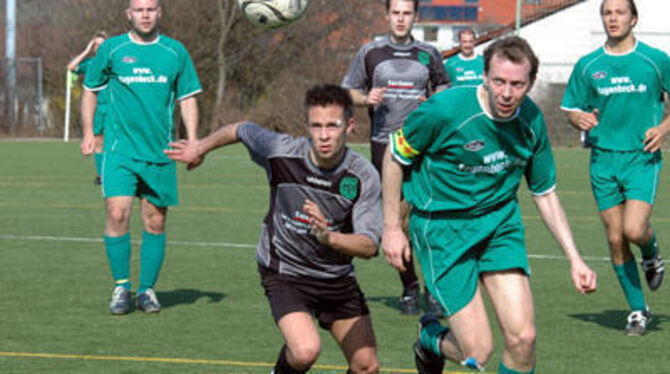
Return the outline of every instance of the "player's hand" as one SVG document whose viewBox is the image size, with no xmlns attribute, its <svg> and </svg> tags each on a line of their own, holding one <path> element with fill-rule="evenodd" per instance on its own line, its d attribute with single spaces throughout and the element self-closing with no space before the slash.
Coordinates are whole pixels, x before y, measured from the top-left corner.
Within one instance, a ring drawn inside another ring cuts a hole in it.
<svg viewBox="0 0 670 374">
<path fill-rule="evenodd" d="M 178 140 L 180 141 L 168 143 L 170 148 L 163 151 L 170 159 L 187 164 L 187 170 L 191 170 L 199 166 L 204 160 L 204 155 L 201 155 L 199 149 L 199 140 Z"/>
<path fill-rule="evenodd" d="M 576 260 L 571 263 L 571 274 L 574 285 L 579 293 L 583 294 L 595 292 L 597 288 L 597 277 L 596 273 L 591 270 L 581 259 Z"/>
<path fill-rule="evenodd" d="M 403 257 L 407 263 L 410 259 L 411 253 L 408 241 L 405 235 L 400 227 L 393 229 L 385 229 L 382 236 L 382 248 L 387 261 L 393 267 L 402 272 L 406 271 L 403 260 Z"/>
<path fill-rule="evenodd" d="M 594 127 L 598 125 L 598 110 L 594 109 L 593 113 L 583 112 L 579 111 L 575 112 L 576 120 L 577 121 L 572 123 L 579 129 L 585 131 L 591 130 Z"/>
<path fill-rule="evenodd" d="M 311 234 L 315 236 L 319 242 L 325 245 L 329 245 L 329 240 L 328 242 L 330 232 L 328 228 L 329 223 L 325 218 L 319 207 L 315 203 L 308 199 L 306 199 L 303 206 L 303 211 L 308 215 L 309 219 L 309 223 L 311 227 Z"/>
<path fill-rule="evenodd" d="M 87 54 L 90 54 L 93 50 L 95 43 L 95 38 L 92 38 L 87 45 L 85 50 Z"/>
<path fill-rule="evenodd" d="M 80 148 L 81 152 L 84 156 L 89 156 L 94 153 L 95 147 L 95 138 L 92 133 L 89 135 L 84 135 L 80 144 Z"/>
<path fill-rule="evenodd" d="M 664 128 L 663 126 L 657 126 L 651 128 L 646 131 L 645 135 L 644 146 L 645 144 L 644 151 L 653 153 L 660 149 L 665 138 L 669 130 Z"/>
<path fill-rule="evenodd" d="M 422 103 L 426 101 L 427 99 L 427 97 L 422 95 L 423 96 L 420 96 L 416 99 L 418 99 L 419 103 Z"/>
<path fill-rule="evenodd" d="M 387 87 L 375 87 L 370 90 L 366 98 L 366 104 L 369 105 L 377 105 L 381 104 L 384 98 L 384 95 L 387 89 Z"/>
</svg>

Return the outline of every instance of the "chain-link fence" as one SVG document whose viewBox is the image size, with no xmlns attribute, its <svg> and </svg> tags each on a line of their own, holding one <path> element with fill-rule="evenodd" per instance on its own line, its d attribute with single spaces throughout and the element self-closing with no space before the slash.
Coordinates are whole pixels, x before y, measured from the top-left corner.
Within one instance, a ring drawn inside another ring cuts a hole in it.
<svg viewBox="0 0 670 374">
<path fill-rule="evenodd" d="M 41 58 L 18 58 L 13 61 L 5 58 L 0 62 L 0 87 L 2 87 L 0 97 L 0 132 L 12 136 L 25 136 L 44 135 L 48 130 L 46 115 L 47 109 L 43 94 L 43 74 Z"/>
</svg>

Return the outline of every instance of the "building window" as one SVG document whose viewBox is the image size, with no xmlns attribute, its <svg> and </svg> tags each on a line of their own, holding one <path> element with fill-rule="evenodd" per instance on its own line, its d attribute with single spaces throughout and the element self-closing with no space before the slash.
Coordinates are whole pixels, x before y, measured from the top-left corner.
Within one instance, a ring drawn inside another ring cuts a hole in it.
<svg viewBox="0 0 670 374">
<path fill-rule="evenodd" d="M 477 21 L 478 17 L 478 7 L 470 5 L 466 6 L 435 6 L 421 5 L 419 8 L 420 19 L 425 22 L 436 21 Z"/>
<path fill-rule="evenodd" d="M 465 3 L 468 4 L 478 4 L 479 2 L 479 0 L 465 0 Z"/>
<path fill-rule="evenodd" d="M 437 42 L 438 38 L 438 27 L 436 26 L 425 26 L 423 27 L 424 35 L 424 41 L 429 42 Z"/>
</svg>

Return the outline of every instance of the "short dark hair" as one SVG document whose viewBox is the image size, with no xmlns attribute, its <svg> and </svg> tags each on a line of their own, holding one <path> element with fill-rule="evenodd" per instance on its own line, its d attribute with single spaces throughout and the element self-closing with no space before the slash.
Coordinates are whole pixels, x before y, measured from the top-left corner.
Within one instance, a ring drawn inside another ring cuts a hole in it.
<svg viewBox="0 0 670 374">
<path fill-rule="evenodd" d="M 639 18 L 638 15 L 638 11 L 635 3 L 634 0 L 627 0 L 631 13 L 634 17 Z M 603 14 L 604 6 L 604 2 L 607 0 L 604 0 L 601 2 L 600 11 L 601 16 Z"/>
<path fill-rule="evenodd" d="M 415 13 L 418 11 L 419 1 L 420 0 L 399 0 L 402 1 L 413 1 L 414 5 L 414 9 Z M 385 0 L 386 11 L 388 12 L 390 9 L 390 5 L 392 0 Z"/>
<path fill-rule="evenodd" d="M 108 39 L 108 35 L 106 31 L 102 30 L 98 31 L 94 34 L 94 39 L 97 38 L 99 38 Z"/>
<path fill-rule="evenodd" d="M 506 59 L 514 63 L 521 63 L 523 59 L 527 59 L 531 65 L 530 76 L 531 82 L 534 82 L 536 77 L 539 65 L 539 60 L 526 40 L 517 36 L 512 36 L 499 39 L 488 46 L 485 50 L 483 55 L 484 61 L 484 72 L 490 72 L 490 63 L 493 57 L 497 55 Z"/>
<path fill-rule="evenodd" d="M 475 32 L 472 28 L 468 27 L 465 27 L 458 32 L 458 40 L 460 41 L 462 35 L 467 33 L 472 34 L 475 39 L 476 39 L 477 36 Z"/>
<path fill-rule="evenodd" d="M 306 109 L 317 106 L 337 105 L 342 107 L 345 121 L 353 118 L 353 102 L 349 91 L 337 85 L 331 84 L 323 84 L 321 85 L 317 85 L 308 90 L 305 95 L 304 105 Z"/>
</svg>

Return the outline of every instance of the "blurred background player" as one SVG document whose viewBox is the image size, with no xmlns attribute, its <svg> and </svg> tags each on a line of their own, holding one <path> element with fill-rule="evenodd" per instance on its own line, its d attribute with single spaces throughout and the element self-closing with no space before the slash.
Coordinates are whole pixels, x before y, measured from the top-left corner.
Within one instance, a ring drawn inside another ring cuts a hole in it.
<svg viewBox="0 0 670 374">
<path fill-rule="evenodd" d="M 136 307 L 146 312 L 160 312 L 161 306 L 153 290 L 164 259 L 166 242 L 165 225 L 168 207 L 178 204 L 176 165 L 163 152 L 173 140 L 174 128 L 173 112 L 176 99 L 179 103 L 183 122 L 188 140 L 197 139 L 198 110 L 195 95 L 202 90 L 190 55 L 180 42 L 158 33 L 157 24 L 161 17 L 161 8 L 158 0 L 130 0 L 126 13 L 132 29 L 127 33 L 110 38 L 101 46 L 85 77 L 82 110 L 84 137 L 81 144 L 81 152 L 86 156 L 93 152 L 95 144 L 92 125 L 99 91 L 105 88 L 113 99 L 108 106 L 108 118 L 105 124 L 111 131 L 107 131 L 102 173 L 102 189 L 107 213 L 104 239 L 106 251 L 115 285 L 109 309 L 112 314 L 127 314 L 130 309 L 130 261 L 131 243 L 129 225 L 134 197 L 140 197 L 143 229 L 140 258 L 140 284 L 137 291 Z"/>
<path fill-rule="evenodd" d="M 478 85 L 482 83 L 483 71 L 483 60 L 481 55 L 478 55 L 474 52 L 476 37 L 475 31 L 470 28 L 464 28 L 458 32 L 460 53 L 447 60 L 444 65 L 447 73 L 451 81 L 453 86 L 470 85 Z"/>
<path fill-rule="evenodd" d="M 650 222 L 662 162 L 660 148 L 670 128 L 670 119 L 662 119 L 664 109 L 663 92 L 670 92 L 670 60 L 666 54 L 637 40 L 632 31 L 638 20 L 637 8 L 633 0 L 604 0 L 601 5 L 601 16 L 607 39 L 604 46 L 581 58 L 574 67 L 562 103 L 562 108 L 567 112 L 570 123 L 578 129 L 587 131 L 592 145 L 590 171 L 592 189 L 606 232 L 612 264 L 631 311 L 627 319 L 625 331 L 630 335 L 643 335 L 652 318 L 642 290 L 639 273 L 630 246 L 631 242 L 640 247 L 642 254 L 642 265 L 649 288 L 653 291 L 659 288 L 663 279 L 664 267 L 655 233 Z"/>
<path fill-rule="evenodd" d="M 256 257 L 262 282 L 273 316 L 286 343 L 281 349 L 273 374 L 306 373 L 320 355 L 321 343 L 313 318 L 317 319 L 321 327 L 330 331 L 346 357 L 350 373 L 376 373 L 378 369 L 374 332 L 364 296 L 356 280 L 352 263 L 353 257 L 368 258 L 376 255 L 381 233 L 380 183 L 378 174 L 368 160 L 346 147 L 346 137 L 354 128 L 353 106 L 349 92 L 335 85 L 322 85 L 310 89 L 305 96 L 306 125 L 310 138 L 288 136 L 269 131 L 249 122 L 228 125 L 199 141 L 171 143 L 174 150 L 165 151 L 174 160 L 189 163 L 189 169 L 199 165 L 207 153 L 219 147 L 242 142 L 255 162 L 266 170 L 270 187 L 270 209 L 263 223 Z"/>
<path fill-rule="evenodd" d="M 368 107 L 371 126 L 370 152 L 373 164 L 381 174 L 383 154 L 388 143 L 389 134 L 401 127 L 407 115 L 431 94 L 447 87 L 449 83 L 439 52 L 432 46 L 414 39 L 411 34 L 412 27 L 417 18 L 418 0 L 386 0 L 386 17 L 389 29 L 387 36 L 380 40 L 375 40 L 361 47 L 351 64 L 342 82 L 344 88 L 349 89 L 355 104 Z M 403 270 L 399 271 L 403 287 L 400 305 L 402 314 L 417 314 L 419 310 L 419 285 L 411 254 L 406 260 Z M 426 305 L 431 310 L 439 314 L 439 304 L 426 292 Z"/>
<path fill-rule="evenodd" d="M 95 139 L 95 143 L 94 158 L 96 170 L 96 176 L 94 180 L 94 185 L 101 185 L 100 177 L 101 173 L 102 156 L 104 141 L 104 123 L 107 111 L 107 90 L 103 89 L 98 93 L 98 103 L 94 118 L 93 131 Z M 67 66 L 68 71 L 78 75 L 85 75 L 88 68 L 92 62 L 97 52 L 99 47 L 108 37 L 107 33 L 99 30 L 89 42 L 84 50 L 70 61 Z"/>
<path fill-rule="evenodd" d="M 402 257 L 411 250 L 401 227 L 400 194 L 404 167 L 411 175 L 404 179 L 403 191 L 411 207 L 409 229 L 414 251 L 419 259 L 428 288 L 445 310 L 450 328 L 444 327 L 430 313 L 421 318 L 420 338 L 415 345 L 415 360 L 419 373 L 442 373 L 445 357 L 470 368 L 482 370 L 493 350 L 493 338 L 483 298 L 482 287 L 486 290 L 504 338 L 505 350 L 497 373 L 533 373 L 535 365 L 535 319 L 523 225 L 516 194 L 523 175 L 542 218 L 569 261 L 574 286 L 581 293 L 596 291 L 596 276 L 583 261 L 574 242 L 565 214 L 556 191 L 556 171 L 545 123 L 539 108 L 526 96 L 535 81 L 539 61 L 527 42 L 517 36 L 498 40 L 486 48 L 483 85 L 450 89 L 436 94 L 409 115 L 402 128 L 394 133 L 384 161 L 383 180 L 384 227 L 382 245 L 387 260 L 393 267 L 402 268 Z"/>
</svg>

